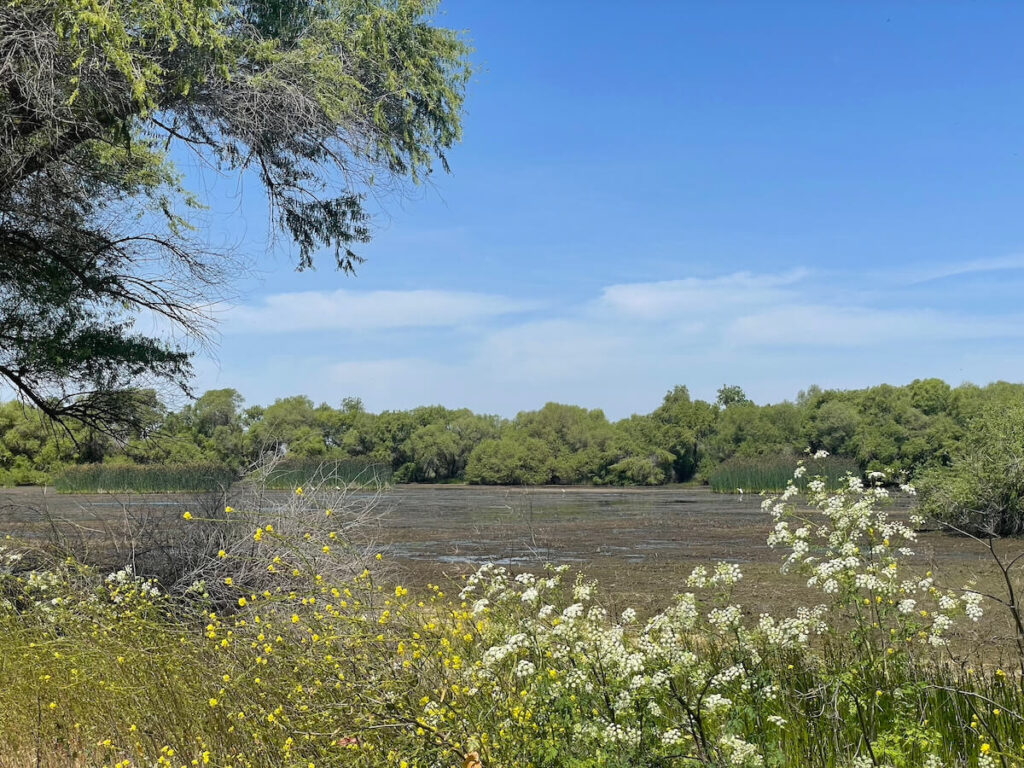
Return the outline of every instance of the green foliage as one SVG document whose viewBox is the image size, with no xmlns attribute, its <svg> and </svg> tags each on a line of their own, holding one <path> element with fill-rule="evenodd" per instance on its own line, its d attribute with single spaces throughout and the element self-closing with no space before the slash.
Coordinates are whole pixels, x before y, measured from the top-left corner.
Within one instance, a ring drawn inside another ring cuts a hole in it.
<svg viewBox="0 0 1024 768">
<path fill-rule="evenodd" d="M 794 401 L 760 406 L 732 392 L 727 407 L 692 399 L 686 387 L 674 387 L 655 410 L 610 423 L 602 411 L 555 403 L 506 419 L 433 405 L 402 411 L 368 412 L 357 398 L 344 398 L 337 408 L 302 396 L 282 398 L 269 405 L 246 407 L 240 394 L 232 389 L 211 390 L 176 412 L 164 407 L 151 389 L 134 391 L 132 425 L 124 442 L 77 422 L 69 425 L 77 445 L 55 432 L 39 410 L 13 403 L 0 404 L 0 483 L 40 482 L 66 465 L 112 461 L 145 465 L 221 465 L 241 473 L 268 455 L 315 464 L 355 459 L 387 467 L 397 482 L 456 482 L 530 484 L 656 485 L 698 479 L 723 492 L 782 487 L 799 457 L 824 449 L 834 457 L 825 474 L 882 472 L 891 483 L 941 475 L 954 459 L 966 466 L 961 444 L 1003 440 L 995 431 L 974 428 L 993 414 L 1024 407 L 1024 386 L 1000 382 L 983 387 L 964 385 L 954 388 L 932 379 L 915 381 L 905 387 L 882 386 L 850 391 L 810 389 Z"/>
<path fill-rule="evenodd" d="M 513 432 L 542 443 L 550 454 L 547 460 L 547 478 L 544 482 L 559 484 L 580 484 L 601 477 L 609 465 L 618 459 L 615 430 L 602 411 L 555 403 L 548 403 L 538 411 L 518 413 L 513 426 Z"/>
<path fill-rule="evenodd" d="M 403 479 L 416 482 L 453 480 L 463 477 L 473 449 L 486 440 L 498 438 L 500 430 L 500 420 L 495 417 L 478 416 L 467 410 L 448 412 L 446 420 L 420 426 L 411 434 L 406 444 L 410 462 L 404 466 L 405 474 Z"/>
<path fill-rule="evenodd" d="M 603 482 L 613 485 L 630 486 L 649 486 L 660 485 L 668 482 L 671 476 L 673 455 L 666 451 L 656 451 L 647 457 L 639 456 L 630 456 L 617 462 L 609 467 Z"/>
<path fill-rule="evenodd" d="M 798 463 L 797 458 L 764 456 L 756 458 L 735 457 L 724 462 L 711 473 L 708 480 L 710 486 L 715 492 L 733 493 L 739 491 L 750 493 L 783 491 L 792 479 Z M 861 473 L 857 463 L 849 458 L 829 457 L 822 459 L 808 459 L 803 462 L 807 466 L 808 474 L 796 480 L 797 486 L 802 489 L 806 488 L 808 477 L 821 477 L 829 490 L 842 486 L 848 476 L 859 477 Z"/>
<path fill-rule="evenodd" d="M 221 465 L 131 465 L 115 464 L 94 464 L 69 467 L 55 478 L 54 486 L 58 492 L 69 493 L 129 492 L 142 493 L 175 492 L 201 492 L 226 489 L 239 478 L 234 471 Z"/>
<path fill-rule="evenodd" d="M 465 474 L 467 482 L 476 484 L 531 485 L 548 483 L 551 479 L 550 463 L 553 457 L 550 448 L 540 439 L 526 436 L 517 431 L 498 439 L 486 440 L 476 447 L 470 455 Z"/>
<path fill-rule="evenodd" d="M 750 402 L 741 387 L 734 385 L 724 385 L 717 391 L 716 404 L 723 408 L 729 408 L 730 406 L 746 404 Z"/>
<path fill-rule="evenodd" d="M 133 416 L 131 392 L 144 380 L 187 389 L 194 342 L 208 339 L 209 327 L 201 308 L 223 299 L 236 271 L 228 254 L 209 250 L 191 235 L 191 218 L 199 204 L 170 160 L 175 145 L 224 172 L 249 175 L 267 195 L 271 224 L 296 246 L 299 267 L 312 267 L 314 253 L 326 249 L 346 272 L 362 259 L 353 249 L 371 237 L 364 196 L 376 188 L 395 191 L 426 178 L 436 162 L 447 170 L 446 152 L 459 140 L 469 49 L 458 33 L 435 25 L 434 0 L 116 0 L 101 4 L 68 0 L 16 0 L 0 5 L 0 215 L 0 305 L 5 327 L 0 352 L 0 377 L 36 408 L 66 423 L 79 421 L 123 437 L 124 419 Z M 138 332 L 133 325 L 143 312 L 154 313 L 177 331 L 166 338 Z"/>
<path fill-rule="evenodd" d="M 660 433 L 657 438 L 657 444 L 672 453 L 675 458 L 673 463 L 674 479 L 682 481 L 690 479 L 697 470 L 701 445 L 713 433 L 719 413 L 716 407 L 703 401 L 692 401 L 686 387 L 678 386 L 666 394 L 662 404 L 651 415 Z"/>
<path fill-rule="evenodd" d="M 1018 535 L 1024 531 L 1024 404 L 1018 404 L 989 406 L 973 418 L 960 445 L 955 452 L 951 466 L 933 469 L 924 475 L 918 482 L 922 510 L 934 518 L 967 533 L 982 536 Z"/>
</svg>

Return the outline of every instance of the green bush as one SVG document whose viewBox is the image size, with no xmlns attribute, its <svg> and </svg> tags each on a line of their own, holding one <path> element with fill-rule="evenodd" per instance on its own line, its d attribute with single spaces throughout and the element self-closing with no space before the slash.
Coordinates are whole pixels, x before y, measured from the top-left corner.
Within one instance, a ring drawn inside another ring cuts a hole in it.
<svg viewBox="0 0 1024 768">
<path fill-rule="evenodd" d="M 514 433 L 500 439 L 485 440 L 476 447 L 470 455 L 466 470 L 466 480 L 470 483 L 496 485 L 537 485 L 550 482 L 551 476 L 550 466 L 553 457 L 546 443 L 539 439 Z"/>
<path fill-rule="evenodd" d="M 609 467 L 604 480 L 607 484 L 629 486 L 651 486 L 665 484 L 672 477 L 672 465 L 675 457 L 667 451 L 657 451 L 648 456 L 631 456 L 621 460 Z"/>
<path fill-rule="evenodd" d="M 972 535 L 1017 535 L 1024 532 L 1024 405 L 988 407 L 972 421 L 965 438 L 955 452 L 950 466 L 935 468 L 925 473 L 918 482 L 922 511 L 936 520 Z"/>
<path fill-rule="evenodd" d="M 34 467 L 26 456 L 16 456 L 10 467 L 0 468 L 0 487 L 8 487 L 32 485 L 45 485 L 50 481 L 50 474 Z"/>
</svg>

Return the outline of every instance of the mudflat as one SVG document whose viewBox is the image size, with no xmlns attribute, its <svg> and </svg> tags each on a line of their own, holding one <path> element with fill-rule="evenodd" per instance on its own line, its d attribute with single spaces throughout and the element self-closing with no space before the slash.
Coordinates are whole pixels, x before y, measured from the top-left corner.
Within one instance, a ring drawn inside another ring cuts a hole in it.
<svg viewBox="0 0 1024 768">
<path fill-rule="evenodd" d="M 813 599 L 797 576 L 780 574 L 781 554 L 765 544 L 772 522 L 757 495 L 727 495 L 692 486 L 630 489 L 540 487 L 536 488 L 400 485 L 386 492 L 375 538 L 397 576 L 411 585 L 455 579 L 485 562 L 497 562 L 518 570 L 540 569 L 546 563 L 567 563 L 599 581 L 610 608 L 661 605 L 686 588 L 685 579 L 694 566 L 720 560 L 740 564 L 745 575 L 736 596 L 752 610 L 781 610 Z M 168 521 L 179 519 L 184 510 L 212 502 L 191 494 L 58 494 L 48 488 L 0 489 L 0 533 L 41 534 L 54 520 L 99 535 L 128 509 L 165 516 Z M 919 571 L 933 570 L 943 584 L 957 588 L 976 575 L 980 588 L 999 590 L 1000 578 L 986 549 L 976 541 L 937 530 L 921 532 L 914 560 Z M 891 503 L 893 515 L 908 515 L 914 499 L 896 496 Z M 1007 540 L 996 545 L 1011 557 L 1024 551 L 1024 540 Z M 268 492 L 268 502 L 285 498 L 288 492 Z M 985 624 L 990 631 L 1002 634 L 1002 627 Z"/>
</svg>

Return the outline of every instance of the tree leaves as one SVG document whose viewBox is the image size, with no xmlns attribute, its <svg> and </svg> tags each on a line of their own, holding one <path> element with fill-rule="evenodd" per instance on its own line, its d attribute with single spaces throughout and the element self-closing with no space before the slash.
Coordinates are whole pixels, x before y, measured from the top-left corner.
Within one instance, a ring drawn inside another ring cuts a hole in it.
<svg viewBox="0 0 1024 768">
<path fill-rule="evenodd" d="M 131 390 L 142 383 L 187 389 L 191 354 L 208 340 L 209 318 L 204 308 L 224 299 L 241 266 L 226 252 L 205 250 L 192 233 L 190 213 L 199 205 L 168 158 L 178 144 L 225 172 L 254 172 L 267 195 L 271 225 L 296 247 L 298 268 L 309 268 L 325 249 L 343 271 L 352 272 L 361 259 L 353 247 L 370 239 L 370 222 L 363 203 L 369 188 L 400 194 L 404 183 L 420 181 L 461 135 L 461 111 L 468 72 L 468 48 L 457 33 L 429 23 L 436 6 L 431 0 L 253 0 L 232 6 L 216 0 L 16 0 L 0 7 L 0 379 L 54 419 L 82 419 L 102 430 L 115 415 L 106 407 L 86 406 L 102 394 Z M 141 334 L 133 326 L 139 316 L 154 319 L 166 332 Z"/>
</svg>

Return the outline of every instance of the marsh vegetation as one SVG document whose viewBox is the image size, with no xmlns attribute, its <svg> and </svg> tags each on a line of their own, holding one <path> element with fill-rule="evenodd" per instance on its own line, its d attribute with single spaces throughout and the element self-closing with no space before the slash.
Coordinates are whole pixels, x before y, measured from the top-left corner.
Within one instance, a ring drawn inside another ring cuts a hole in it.
<svg viewBox="0 0 1024 768">
<path fill-rule="evenodd" d="M 492 526 L 503 516 L 534 543 L 519 555 L 479 552 L 448 559 L 430 579 L 415 577 L 399 531 L 409 518 L 378 518 L 379 496 L 315 486 L 182 512 L 180 494 L 165 519 L 169 543 L 191 552 L 190 568 L 176 578 L 152 579 L 134 562 L 111 571 L 47 551 L 40 538 L 16 537 L 4 543 L 2 608 L 6 663 L 0 669 L 0 764 L 161 766 L 404 765 L 990 766 L 1024 764 L 1020 637 L 1003 602 L 1017 605 L 996 579 L 966 577 L 1000 570 L 960 540 L 915 531 L 924 524 L 906 503 L 888 507 L 889 491 L 854 479 L 832 492 L 819 480 L 763 501 L 696 491 L 577 491 L 572 504 L 614 505 L 614 497 L 662 497 L 661 521 L 611 512 L 603 518 L 634 544 L 638 525 L 657 531 L 675 514 L 678 550 L 694 542 L 693 555 L 639 605 L 592 582 L 579 534 L 586 518 L 555 491 L 507 500 L 509 509 L 478 510 L 477 525 Z M 406 492 L 441 495 L 440 506 L 471 489 L 422 488 Z M 576 541 L 560 566 L 553 530 L 564 523 L 564 542 Z M 677 501 L 697 501 L 722 505 L 706 519 Z M 1004 543 L 995 543 L 1010 584 L 1017 578 Z M 437 520 L 436 505 L 420 517 Z"/>
</svg>

